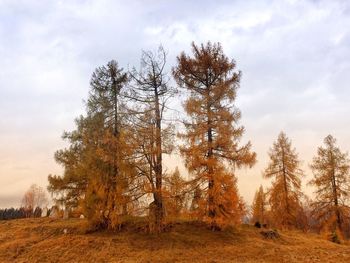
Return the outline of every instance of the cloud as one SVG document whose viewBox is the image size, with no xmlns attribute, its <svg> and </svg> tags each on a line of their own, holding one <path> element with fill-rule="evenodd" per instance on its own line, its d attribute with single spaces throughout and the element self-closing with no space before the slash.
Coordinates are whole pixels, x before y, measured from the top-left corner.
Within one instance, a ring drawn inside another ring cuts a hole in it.
<svg viewBox="0 0 350 263">
<path fill-rule="evenodd" d="M 82 100 L 87 96 L 90 76 L 94 68 L 116 58 L 124 68 L 138 66 L 141 49 L 155 49 L 161 42 L 169 52 L 169 69 L 175 62 L 176 56 L 182 51 L 190 52 L 190 42 L 220 41 L 226 54 L 236 60 L 238 69 L 242 70 L 243 76 L 237 100 L 237 104 L 243 115 L 241 122 L 246 128 L 246 140 L 251 139 L 260 161 L 254 169 L 241 171 L 239 179 L 240 189 L 245 198 L 250 202 L 257 186 L 265 181 L 261 178 L 261 171 L 266 164 L 267 158 L 266 152 L 281 130 L 285 130 L 292 139 L 304 162 L 304 168 L 309 172 L 307 165 L 323 137 L 330 133 L 335 135 L 344 150 L 350 150 L 350 139 L 347 132 L 350 128 L 348 99 L 350 94 L 348 87 L 350 64 L 350 4 L 346 1 L 242 1 L 201 1 L 199 6 L 198 1 L 134 1 L 12 1 L 6 0 L 0 2 L 0 174 L 0 192 L 24 192 L 33 182 L 45 186 L 48 173 L 60 173 L 62 169 L 53 162 L 53 151 L 65 145 L 60 138 L 61 133 L 74 127 L 73 119 L 84 111 Z"/>
</svg>

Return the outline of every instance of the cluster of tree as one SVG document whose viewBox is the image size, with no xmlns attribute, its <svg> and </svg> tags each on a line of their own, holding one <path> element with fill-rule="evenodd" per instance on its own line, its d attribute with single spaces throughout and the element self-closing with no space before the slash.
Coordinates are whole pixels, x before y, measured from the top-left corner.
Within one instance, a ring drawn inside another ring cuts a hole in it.
<svg viewBox="0 0 350 263">
<path fill-rule="evenodd" d="M 155 53 L 143 51 L 139 70 L 135 68 L 126 72 L 114 60 L 95 70 L 91 77 L 89 97 L 86 103 L 86 114 L 76 119 L 76 129 L 71 132 L 65 132 L 62 138 L 68 141 L 69 147 L 55 152 L 55 160 L 64 167 L 64 175 L 49 175 L 49 190 L 57 201 L 67 207 L 82 210 L 93 228 L 120 229 L 125 218 L 148 214 L 150 231 L 161 232 L 167 219 L 186 216 L 206 222 L 214 230 L 230 224 L 238 224 L 247 213 L 245 204 L 238 191 L 235 170 L 244 167 L 252 167 L 256 161 L 256 155 L 251 149 L 251 143 L 241 144 L 241 140 L 245 130 L 238 124 L 241 114 L 235 105 L 236 94 L 240 84 L 241 73 L 237 71 L 235 61 L 228 58 L 223 52 L 221 45 L 209 43 L 198 45 L 192 44 L 192 54 L 180 53 L 171 75 L 166 72 L 166 53 L 161 46 Z M 298 155 L 285 134 L 281 133 L 269 152 L 270 160 L 263 177 L 272 179 L 272 185 L 265 193 L 262 187 L 257 191 L 252 208 L 252 220 L 272 226 L 307 229 L 313 228 L 324 229 L 349 235 L 349 209 L 347 202 L 349 191 L 349 161 L 347 155 L 341 152 L 332 136 L 325 138 L 325 147 L 320 147 L 311 165 L 315 178 L 309 183 L 316 187 L 316 199 L 311 201 L 301 192 L 301 180 L 304 175 Z M 182 156 L 191 178 L 185 178 L 177 171 L 170 173 L 164 169 L 163 156 L 171 153 L 177 149 Z M 179 122 L 169 119 L 170 103 L 179 89 L 185 97 L 183 105 L 187 117 L 181 120 L 181 129 L 174 128 Z M 171 85 L 171 78 L 176 82 L 176 88 Z"/>
<path fill-rule="evenodd" d="M 24 207 L 19 207 L 21 208 L 14 208 L 0 209 L 0 220 L 18 219 L 22 218 L 41 217 L 42 215 L 42 208 L 36 206 L 34 210 L 28 210 L 28 209 Z"/>
<path fill-rule="evenodd" d="M 314 176 L 312 180 L 308 183 L 315 187 L 315 200 L 311 200 L 301 192 L 301 178 L 305 176 L 300 167 L 301 163 L 295 149 L 291 147 L 291 142 L 282 131 L 269 153 L 270 162 L 263 174 L 265 178 L 273 178 L 272 185 L 265 193 L 262 185 L 256 193 L 252 207 L 252 222 L 271 225 L 278 227 L 294 227 L 306 230 L 311 229 L 339 235 L 350 238 L 350 208 L 348 204 L 348 199 L 350 192 L 350 173 L 349 175 L 350 163 L 347 153 L 343 153 L 336 144 L 336 140 L 330 135 L 324 139 L 324 146 L 319 147 L 317 153 L 310 165 Z"/>
<path fill-rule="evenodd" d="M 0 220 L 18 219 L 22 218 L 26 218 L 27 216 L 27 212 L 23 207 L 21 208 L 16 208 L 0 209 Z"/>
<path fill-rule="evenodd" d="M 41 217 L 43 212 L 43 208 L 46 208 L 48 204 L 48 199 L 45 190 L 41 187 L 33 184 L 25 193 L 22 199 L 20 208 L 16 208 L 0 209 L 0 220 L 16 219 L 23 218 L 37 217 Z M 47 217 L 49 210 L 46 215 Z"/>
<path fill-rule="evenodd" d="M 188 55 L 183 52 L 177 58 L 177 64 L 172 68 L 172 77 L 166 71 L 166 53 L 161 46 L 156 53 L 142 52 L 140 69 L 134 68 L 126 73 L 114 60 L 96 69 L 91 78 L 89 98 L 86 103 L 86 114 L 76 119 L 76 130 L 64 133 L 63 138 L 69 142 L 69 147 L 56 152 L 55 160 L 65 168 L 63 176 L 49 175 L 49 189 L 56 201 L 70 207 L 81 208 L 93 228 L 119 229 L 127 215 L 144 215 L 148 211 L 151 231 L 162 232 L 166 218 L 186 215 L 207 222 L 212 229 L 218 229 L 228 224 L 240 222 L 245 206 L 236 186 L 235 168 L 250 167 L 256 162 L 256 154 L 252 152 L 250 143 L 239 145 L 245 128 L 237 125 L 242 113 L 235 107 L 236 92 L 239 87 L 241 73 L 236 71 L 236 63 L 224 54 L 221 45 L 209 43 L 200 45 L 192 44 L 192 54 Z M 192 177 L 186 181 L 177 171 L 170 173 L 164 170 L 163 158 L 165 154 L 171 154 L 175 148 L 175 121 L 168 118 L 170 102 L 180 88 L 187 97 L 183 105 L 187 116 L 183 121 L 184 129 L 178 136 L 180 141 L 179 150 Z M 177 87 L 170 85 L 173 76 Z"/>
</svg>

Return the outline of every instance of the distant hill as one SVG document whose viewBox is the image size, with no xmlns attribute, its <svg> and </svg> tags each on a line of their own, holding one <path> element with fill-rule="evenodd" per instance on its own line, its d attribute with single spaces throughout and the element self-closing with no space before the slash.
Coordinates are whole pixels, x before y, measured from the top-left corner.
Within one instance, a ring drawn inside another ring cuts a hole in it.
<svg viewBox="0 0 350 263">
<path fill-rule="evenodd" d="M 0 221 L 0 262 L 350 262 L 350 247 L 347 243 L 339 245 L 323 239 L 320 235 L 302 233 L 297 231 L 279 231 L 280 238 L 272 240 L 266 239 L 260 234 L 261 230 L 245 224 L 237 229 L 232 229 L 220 232 L 212 232 L 199 223 L 185 222 L 174 224 L 168 232 L 158 235 L 152 235 L 141 232 L 142 227 L 120 233 L 102 232 L 86 234 L 82 233 L 81 226 L 85 220 L 81 219 L 57 220 L 46 218 L 22 219 L 6 221 Z"/>
</svg>

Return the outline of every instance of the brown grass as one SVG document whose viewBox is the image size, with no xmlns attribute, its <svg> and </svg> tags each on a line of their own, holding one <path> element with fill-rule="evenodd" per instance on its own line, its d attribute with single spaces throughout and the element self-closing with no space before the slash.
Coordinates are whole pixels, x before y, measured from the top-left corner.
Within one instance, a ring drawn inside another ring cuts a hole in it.
<svg viewBox="0 0 350 263">
<path fill-rule="evenodd" d="M 79 219 L 57 220 L 47 218 L 43 219 L 24 219 L 8 221 L 0 221 L 0 262 L 350 262 L 350 245 L 338 245 L 325 240 L 320 236 L 313 234 L 306 234 L 296 231 L 283 231 L 280 238 L 276 240 L 268 240 L 263 238 L 258 229 L 250 226 L 242 226 L 238 229 L 232 229 L 220 232 L 212 232 L 200 224 L 188 222 L 174 224 L 171 230 L 158 236 L 132 231 L 126 231 L 119 233 L 104 232 L 85 234 L 80 230 L 84 220 Z M 64 229 L 67 229 L 67 234 L 64 234 Z"/>
</svg>

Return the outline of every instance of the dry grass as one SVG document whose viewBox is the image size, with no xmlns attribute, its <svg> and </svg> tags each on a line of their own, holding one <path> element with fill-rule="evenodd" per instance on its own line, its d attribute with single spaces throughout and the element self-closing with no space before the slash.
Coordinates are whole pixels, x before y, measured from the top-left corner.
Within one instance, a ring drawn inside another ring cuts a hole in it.
<svg viewBox="0 0 350 263">
<path fill-rule="evenodd" d="M 219 232 L 212 232 L 199 224 L 186 222 L 174 225 L 170 232 L 164 233 L 159 236 L 128 231 L 120 233 L 98 232 L 100 233 L 83 234 L 80 229 L 84 220 L 77 219 L 63 220 L 46 219 L 25 219 L 9 221 L 0 221 L 0 262 L 350 262 L 350 245 L 338 245 L 325 240 L 318 235 L 301 233 L 296 231 L 280 232 L 281 238 L 277 240 L 266 240 L 260 234 L 258 229 L 248 226 L 243 226 L 238 229 Z M 67 235 L 63 232 L 67 228 Z"/>
</svg>

